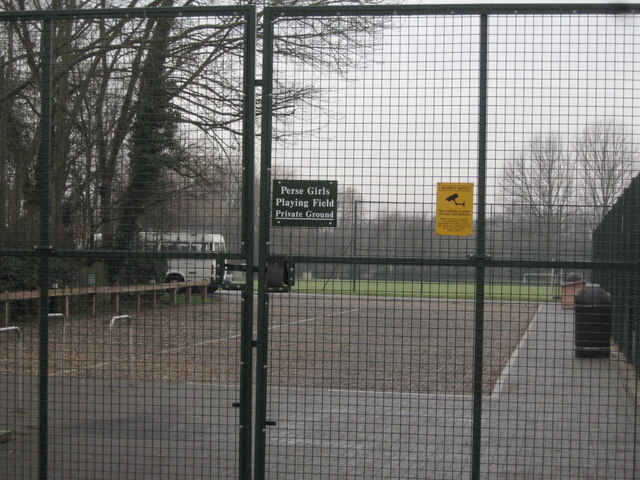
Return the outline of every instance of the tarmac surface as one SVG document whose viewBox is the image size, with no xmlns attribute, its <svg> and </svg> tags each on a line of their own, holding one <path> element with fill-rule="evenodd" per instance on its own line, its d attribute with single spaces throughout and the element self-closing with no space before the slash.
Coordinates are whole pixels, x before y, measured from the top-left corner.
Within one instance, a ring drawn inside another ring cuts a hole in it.
<svg viewBox="0 0 640 480">
<path fill-rule="evenodd" d="M 640 478 L 637 389 L 622 357 L 614 353 L 610 358 L 575 358 L 573 346 L 573 311 L 563 311 L 557 304 L 542 304 L 491 393 L 483 397 L 480 472 L 483 479 L 629 479 Z M 231 406 L 237 399 L 237 386 L 149 382 L 134 383 L 52 376 L 50 386 L 49 479 L 128 479 L 237 478 L 237 410 Z M 472 444 L 473 408 L 471 395 L 392 393 L 380 391 L 274 387 L 269 390 L 269 419 L 277 423 L 267 428 L 267 479 L 470 479 Z M 11 395 L 0 394 L 1 415 L 0 430 L 4 431 L 0 449 L 0 479 L 37 479 L 37 397 L 35 379 L 27 376 L 24 385 L 24 407 L 17 412 Z M 14 388 L 15 377 L 1 376 L 0 385 L 5 393 Z"/>
</svg>

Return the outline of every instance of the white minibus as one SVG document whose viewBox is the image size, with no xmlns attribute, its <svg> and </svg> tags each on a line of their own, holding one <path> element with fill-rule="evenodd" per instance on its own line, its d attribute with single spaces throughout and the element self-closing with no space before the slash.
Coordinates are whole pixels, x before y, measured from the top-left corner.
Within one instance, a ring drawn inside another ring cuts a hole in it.
<svg viewBox="0 0 640 480">
<path fill-rule="evenodd" d="M 198 233 L 183 231 L 168 232 L 150 231 L 140 232 L 140 237 L 145 250 L 163 252 L 196 253 L 225 252 L 226 248 L 224 238 L 221 234 L 205 233 Z M 178 281 L 176 282 L 210 280 L 209 292 L 217 290 L 217 263 L 215 259 L 184 258 L 174 258 L 168 257 L 167 262 L 168 267 L 165 277 L 166 282 Z M 230 272 L 225 272 L 223 276 L 223 283 L 231 283 L 232 279 Z"/>
</svg>

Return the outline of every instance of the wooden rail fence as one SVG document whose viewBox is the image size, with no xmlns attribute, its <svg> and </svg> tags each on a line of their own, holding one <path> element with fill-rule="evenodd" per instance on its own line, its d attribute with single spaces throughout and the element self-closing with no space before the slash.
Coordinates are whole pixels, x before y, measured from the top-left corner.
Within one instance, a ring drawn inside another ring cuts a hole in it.
<svg viewBox="0 0 640 480">
<path fill-rule="evenodd" d="M 62 298 L 64 305 L 63 312 L 67 318 L 70 316 L 71 296 L 88 296 L 91 304 L 92 313 L 95 317 L 97 310 L 97 298 L 101 295 L 110 295 L 116 315 L 120 313 L 121 301 L 121 294 L 133 294 L 137 312 L 141 309 L 142 301 L 142 294 L 151 293 L 153 306 L 156 307 L 158 292 L 169 293 L 172 303 L 177 304 L 179 290 L 184 290 L 187 303 L 193 302 L 194 290 L 199 290 L 201 298 L 205 300 L 208 294 L 207 288 L 209 280 L 201 281 L 177 282 L 138 285 L 110 286 L 68 287 L 48 290 L 49 298 Z M 7 292 L 0 293 L 0 304 L 3 308 L 4 324 L 9 326 L 10 306 L 13 301 L 36 300 L 40 299 L 40 289 L 35 290 Z"/>
</svg>

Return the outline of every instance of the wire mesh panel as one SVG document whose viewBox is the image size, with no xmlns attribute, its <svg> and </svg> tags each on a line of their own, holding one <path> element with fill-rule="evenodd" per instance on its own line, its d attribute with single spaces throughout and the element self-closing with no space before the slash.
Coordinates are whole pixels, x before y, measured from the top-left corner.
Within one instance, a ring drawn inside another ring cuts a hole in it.
<svg viewBox="0 0 640 480">
<path fill-rule="evenodd" d="M 457 283 L 437 281 L 424 271 L 421 293 L 410 289 L 419 286 L 414 282 L 366 281 L 368 291 L 361 287 L 355 293 L 345 280 L 329 280 L 323 289 L 309 284 L 326 282 L 317 280 L 302 281 L 295 288 L 301 292 L 289 299 L 279 295 L 270 301 L 269 402 L 268 418 L 276 424 L 267 429 L 267 472 L 275 477 L 292 478 L 298 475 L 320 478 L 326 475 L 359 478 L 469 477 L 473 419 L 472 396 L 474 385 L 474 301 L 464 293 L 473 290 L 473 272 L 466 268 L 467 275 L 458 271 Z M 516 304 L 496 299 L 485 306 L 485 327 L 492 335 L 485 345 L 484 356 L 492 360 L 485 363 L 482 390 L 487 396 L 495 389 L 503 369 L 536 311 L 536 304 L 526 301 Z"/>
<path fill-rule="evenodd" d="M 607 327 L 594 327 L 601 340 L 583 339 L 584 328 L 597 313 L 596 325 L 606 325 L 609 309 L 633 317 L 632 294 L 601 294 L 610 304 L 575 303 L 601 277 L 627 284 L 637 273 L 637 257 L 594 256 L 593 231 L 638 171 L 637 15 L 606 8 L 511 10 L 507 9 L 375 8 L 275 9 L 268 12 L 264 86 L 268 97 L 263 131 L 262 260 L 273 254 L 287 259 L 296 283 L 263 295 L 258 328 L 258 390 L 256 394 L 256 478 L 636 478 L 638 457 L 635 372 L 618 341 L 610 342 Z M 306 99 L 282 116 L 277 102 L 297 94 Z M 308 187 L 338 185 L 335 198 Z M 615 232 L 635 238 L 618 224 L 606 232 Z M 612 329 L 631 329 L 616 320 Z"/>
<path fill-rule="evenodd" d="M 581 15 L 529 15 L 490 16 L 489 51 L 489 186 L 494 219 L 489 219 L 491 254 L 498 259 L 539 260 L 539 268 L 507 266 L 491 272 L 531 292 L 543 293 L 538 309 L 503 375 L 504 381 L 487 403 L 483 420 L 483 472 L 489 479 L 518 477 L 633 478 L 638 475 L 637 396 L 635 385 L 627 382 L 630 365 L 619 353 L 619 341 L 609 346 L 611 311 L 597 299 L 586 305 L 574 304 L 574 297 L 586 284 L 597 283 L 604 272 L 624 282 L 638 266 L 605 264 L 608 269 L 584 269 L 576 262 L 602 259 L 593 251 L 592 234 L 601 220 L 640 169 L 638 154 L 639 129 L 637 93 L 640 75 L 635 57 L 638 52 L 638 19 L 636 15 L 603 14 Z M 627 301 L 603 283 L 602 287 L 610 291 L 613 310 L 617 310 Z M 485 332 L 490 339 L 496 332 Z"/>
<path fill-rule="evenodd" d="M 300 131 L 295 141 L 271 143 L 270 172 L 277 207 L 281 181 L 327 181 L 337 182 L 336 226 L 281 226 L 272 221 L 269 238 L 269 253 L 295 257 L 295 284 L 290 294 L 272 294 L 269 299 L 267 424 L 266 431 L 266 478 L 457 478 L 471 475 L 475 332 L 475 271 L 463 262 L 476 251 L 474 236 L 439 236 L 435 232 L 436 190 L 439 183 L 473 184 L 478 168 L 477 141 L 479 34 L 478 16 L 348 16 L 334 17 L 275 18 L 273 25 L 273 102 L 288 92 L 281 88 L 285 79 L 295 78 L 297 88 L 309 90 L 315 101 L 297 111 L 296 120 L 274 121 L 273 132 Z M 492 346 L 508 359 L 516 335 L 507 331 Z M 292 60 L 279 54 L 295 40 L 300 55 Z M 490 320 L 501 324 L 506 306 L 496 304 Z M 523 332 L 529 319 L 526 308 L 517 320 Z M 307 32 L 332 31 L 336 37 L 316 38 Z M 300 210 L 303 217 L 314 211 L 314 198 Z M 487 391 L 495 379 L 487 376 Z M 347 28 L 350 35 L 338 35 Z"/>
<path fill-rule="evenodd" d="M 0 200 L 1 302 L 3 309 L 2 371 L 0 478 L 232 478 L 246 475 L 242 427 L 251 432 L 249 407 L 236 409 L 242 398 L 241 376 L 250 382 L 251 361 L 241 370 L 252 339 L 241 330 L 251 323 L 251 286 L 248 301 L 237 292 L 252 276 L 226 271 L 225 263 L 251 263 L 251 214 L 242 216 L 243 202 L 252 202 L 253 97 L 246 78 L 253 78 L 253 8 L 210 8 L 44 13 L 3 17 L 0 29 L 3 47 L 1 116 L 2 196 Z"/>
</svg>

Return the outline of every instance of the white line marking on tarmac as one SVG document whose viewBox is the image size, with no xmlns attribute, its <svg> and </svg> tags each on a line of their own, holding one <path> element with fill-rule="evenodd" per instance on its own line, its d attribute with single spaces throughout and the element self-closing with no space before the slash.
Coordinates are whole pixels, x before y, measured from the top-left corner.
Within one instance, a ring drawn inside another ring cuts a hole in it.
<svg viewBox="0 0 640 480">
<path fill-rule="evenodd" d="M 147 357 L 155 355 L 164 355 L 172 353 L 176 353 L 182 350 L 192 348 L 196 348 L 208 345 L 212 345 L 223 342 L 240 338 L 241 334 L 237 334 L 228 337 L 206 340 L 193 344 L 177 347 L 173 347 L 169 349 L 163 350 L 158 353 L 149 353 L 136 358 Z M 323 318 L 346 315 L 360 310 L 360 307 L 348 310 L 341 310 L 337 312 L 333 312 L 329 315 L 321 315 L 307 318 L 293 322 L 277 324 L 268 328 L 269 331 L 275 330 L 285 327 L 299 325 L 315 321 Z M 87 367 L 84 370 L 96 369 L 103 368 L 111 364 L 110 360 L 105 362 L 101 362 Z M 65 373 L 71 374 L 79 371 L 79 369 L 66 370 Z"/>
</svg>

